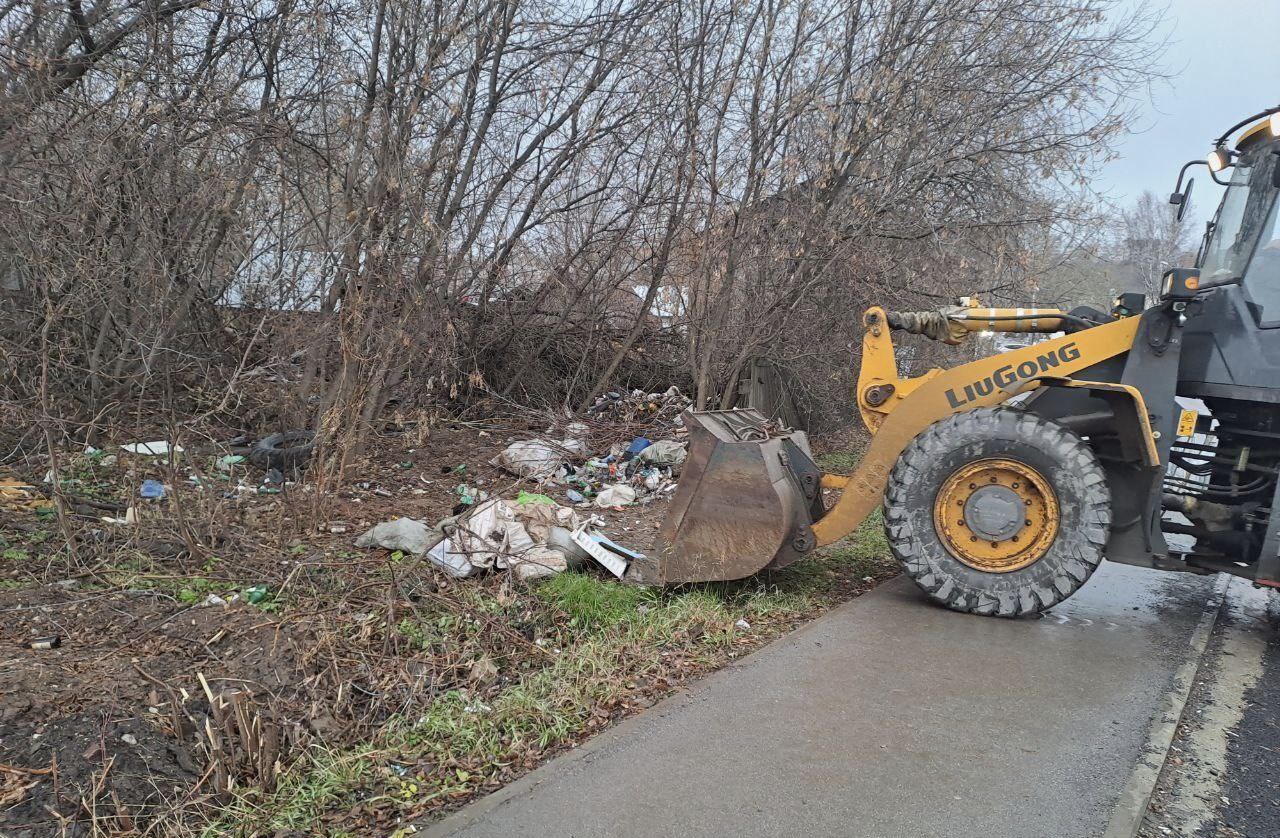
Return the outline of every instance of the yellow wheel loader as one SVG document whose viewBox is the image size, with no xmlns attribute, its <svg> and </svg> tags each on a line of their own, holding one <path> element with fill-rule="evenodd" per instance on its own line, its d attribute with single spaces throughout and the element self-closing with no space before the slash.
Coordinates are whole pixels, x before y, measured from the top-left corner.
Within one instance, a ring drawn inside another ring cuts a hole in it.
<svg viewBox="0 0 1280 838">
<path fill-rule="evenodd" d="M 1184 165 L 1171 199 L 1181 222 L 1194 180 L 1182 181 L 1192 165 L 1205 165 L 1227 191 L 1209 224 L 1194 267 L 1167 271 L 1159 299 L 1148 307 L 1142 294 L 1121 294 L 1109 311 L 981 308 L 972 299 L 939 311 L 903 313 L 873 307 L 863 314 L 863 354 L 856 395 L 860 416 L 873 437 L 856 471 L 849 475 L 825 474 L 814 462 L 803 433 L 785 430 L 751 410 L 689 413 L 690 452 L 660 536 L 656 570 L 664 584 L 737 579 L 787 565 L 849 534 L 881 505 L 889 546 L 906 573 L 934 599 L 955 610 L 1001 616 L 1031 615 L 1063 601 L 1083 585 L 1103 559 L 1155 568 L 1206 573 L 1221 571 L 1280 588 L 1280 456 L 1280 227 L 1276 220 L 1280 179 L 1280 107 L 1244 119 L 1221 136 L 1206 159 Z M 1055 337 L 959 366 L 904 378 L 898 374 L 892 337 L 895 330 L 959 344 L 975 331 L 1036 333 Z"/>
</svg>

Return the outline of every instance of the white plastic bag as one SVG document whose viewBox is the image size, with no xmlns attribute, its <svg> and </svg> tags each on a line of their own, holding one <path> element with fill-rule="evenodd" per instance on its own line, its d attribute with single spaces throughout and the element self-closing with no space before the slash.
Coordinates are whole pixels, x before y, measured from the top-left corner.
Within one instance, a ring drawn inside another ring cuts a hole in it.
<svg viewBox="0 0 1280 838">
<path fill-rule="evenodd" d="M 470 561 L 466 553 L 456 550 L 451 539 L 445 538 L 438 542 L 427 554 L 428 558 L 454 576 L 460 578 L 464 578 L 475 574 L 478 570 Z"/>
<path fill-rule="evenodd" d="M 355 545 L 362 548 L 379 547 L 386 549 L 419 555 L 425 552 L 439 539 L 423 522 L 408 518 L 400 518 L 377 524 L 359 536 L 355 541 Z"/>
<path fill-rule="evenodd" d="M 602 508 L 607 508 L 630 505 L 636 501 L 636 493 L 633 488 L 625 484 L 615 484 L 606 487 L 597 494 L 595 500 L 595 506 Z"/>
<path fill-rule="evenodd" d="M 172 445 L 165 440 L 150 442 L 125 444 L 120 446 L 123 451 L 132 454 L 160 457 L 166 456 L 172 453 L 179 454 L 183 452 L 182 446 Z"/>
<path fill-rule="evenodd" d="M 564 458 L 562 451 L 554 444 L 542 439 L 513 442 L 495 458 L 494 464 L 520 476 L 541 480 L 553 475 Z"/>
<path fill-rule="evenodd" d="M 558 444 L 563 451 L 581 459 L 587 457 L 590 452 L 586 443 L 583 439 L 575 437 L 567 437 Z"/>
<path fill-rule="evenodd" d="M 466 514 L 458 519 L 457 528 L 452 537 L 456 550 L 465 553 L 469 561 L 477 567 L 486 569 L 494 567 L 505 569 L 508 565 L 508 557 L 524 552 L 534 547 L 535 543 L 517 517 L 515 510 L 503 500 L 494 498 L 479 504 Z"/>
<path fill-rule="evenodd" d="M 544 547 L 535 547 L 520 555 L 512 557 L 510 561 L 511 572 L 521 581 L 530 582 L 556 575 L 568 569 L 566 555 L 561 551 Z"/>
</svg>

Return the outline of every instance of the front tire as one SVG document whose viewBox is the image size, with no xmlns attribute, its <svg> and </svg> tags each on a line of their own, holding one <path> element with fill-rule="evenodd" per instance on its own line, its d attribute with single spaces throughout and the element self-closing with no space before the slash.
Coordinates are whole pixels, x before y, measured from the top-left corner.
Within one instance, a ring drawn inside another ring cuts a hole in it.
<svg viewBox="0 0 1280 838">
<path fill-rule="evenodd" d="M 1008 617 L 1038 613 L 1066 599 L 1083 585 L 1102 560 L 1110 523 L 1110 497 L 1104 473 L 1094 453 L 1080 437 L 1055 422 L 1011 407 L 972 410 L 944 418 L 921 432 L 901 454 L 891 474 L 884 500 L 885 530 L 891 550 L 911 578 L 934 600 L 957 611 Z"/>
</svg>

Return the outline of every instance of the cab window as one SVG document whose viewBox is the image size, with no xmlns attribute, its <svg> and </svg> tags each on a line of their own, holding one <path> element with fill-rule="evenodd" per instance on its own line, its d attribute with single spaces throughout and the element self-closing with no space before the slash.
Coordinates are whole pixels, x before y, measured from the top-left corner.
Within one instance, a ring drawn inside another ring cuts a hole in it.
<svg viewBox="0 0 1280 838">
<path fill-rule="evenodd" d="M 1260 322 L 1280 325 L 1280 230 L 1277 226 L 1277 205 L 1274 201 L 1261 231 L 1258 242 L 1244 275 L 1244 286 L 1251 301 L 1260 309 L 1259 316 Z"/>
</svg>

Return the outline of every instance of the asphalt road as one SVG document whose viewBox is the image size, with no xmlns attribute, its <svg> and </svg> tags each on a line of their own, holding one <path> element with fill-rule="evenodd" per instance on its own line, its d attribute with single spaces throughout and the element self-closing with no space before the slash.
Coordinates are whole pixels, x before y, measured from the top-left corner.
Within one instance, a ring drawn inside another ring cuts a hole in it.
<svg viewBox="0 0 1280 838">
<path fill-rule="evenodd" d="M 1256 589 L 1243 580 L 1233 579 L 1226 591 L 1225 602 L 1186 707 L 1140 835 L 1146 838 L 1175 835 L 1184 838 L 1275 838 L 1280 835 L 1280 593 Z"/>
<path fill-rule="evenodd" d="M 1245 710 L 1228 747 L 1227 770 L 1224 775 L 1223 796 L 1229 801 L 1220 812 L 1222 825 L 1247 838 L 1273 838 L 1280 835 L 1280 709 L 1277 687 L 1280 683 L 1280 641 L 1274 631 L 1270 631 L 1267 646 L 1263 653 L 1258 681 L 1245 693 Z"/>
<path fill-rule="evenodd" d="M 426 831 L 429 836 L 876 836 L 1084 837 L 1101 835 L 1147 740 L 1151 725 L 1180 666 L 1189 658 L 1191 639 L 1212 590 L 1213 578 L 1166 574 L 1107 564 L 1081 592 L 1042 619 L 1013 621 L 956 614 L 930 605 L 905 578 L 888 583 L 621 725 Z"/>
</svg>

